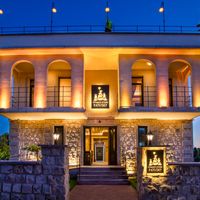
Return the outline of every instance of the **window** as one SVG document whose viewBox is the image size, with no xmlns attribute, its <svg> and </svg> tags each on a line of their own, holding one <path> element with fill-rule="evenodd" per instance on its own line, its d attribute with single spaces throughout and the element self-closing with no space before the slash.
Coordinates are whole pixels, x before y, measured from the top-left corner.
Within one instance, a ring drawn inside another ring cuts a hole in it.
<svg viewBox="0 0 200 200">
<path fill-rule="evenodd" d="M 143 77 L 132 77 L 132 102 L 133 106 L 142 106 L 144 105 L 143 100 Z"/>
<path fill-rule="evenodd" d="M 148 129 L 147 126 L 139 126 L 138 129 L 138 147 L 142 147 L 147 145 L 147 133 Z"/>
</svg>

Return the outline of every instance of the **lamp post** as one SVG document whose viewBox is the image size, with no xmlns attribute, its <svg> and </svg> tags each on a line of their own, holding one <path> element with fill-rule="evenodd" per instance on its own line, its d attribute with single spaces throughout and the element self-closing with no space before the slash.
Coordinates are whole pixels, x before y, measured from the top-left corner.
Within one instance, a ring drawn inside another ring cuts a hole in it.
<svg viewBox="0 0 200 200">
<path fill-rule="evenodd" d="M 53 135 L 54 140 L 54 144 L 57 145 L 58 143 L 58 141 L 60 134 L 55 132 Z"/>
<path fill-rule="evenodd" d="M 111 32 L 112 30 L 112 24 L 110 20 L 109 21 L 109 16 L 110 8 L 108 4 L 108 1 L 107 1 L 105 10 L 106 16 L 106 23 L 105 32 Z"/>
<path fill-rule="evenodd" d="M 51 31 L 52 33 L 53 23 L 53 16 L 56 12 L 57 14 L 57 8 L 56 10 L 55 4 L 56 3 L 52 2 L 51 11 Z"/>
<path fill-rule="evenodd" d="M 151 146 L 154 135 L 153 134 L 150 130 L 147 134 L 147 145 L 150 146 Z"/>
<path fill-rule="evenodd" d="M 164 0 L 163 2 L 162 0 L 161 5 L 159 9 L 159 12 L 163 14 L 163 30 L 165 33 L 165 22 L 166 24 L 165 19 L 165 9 Z"/>
</svg>

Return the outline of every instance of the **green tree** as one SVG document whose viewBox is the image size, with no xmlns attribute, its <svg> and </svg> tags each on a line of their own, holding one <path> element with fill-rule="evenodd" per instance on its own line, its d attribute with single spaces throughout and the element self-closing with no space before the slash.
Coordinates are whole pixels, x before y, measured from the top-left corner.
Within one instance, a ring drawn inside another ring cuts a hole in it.
<svg viewBox="0 0 200 200">
<path fill-rule="evenodd" d="M 7 133 L 6 133 L 1 136 L 0 137 L 0 160 L 8 160 L 10 157 L 9 141 L 9 137 Z"/>
</svg>

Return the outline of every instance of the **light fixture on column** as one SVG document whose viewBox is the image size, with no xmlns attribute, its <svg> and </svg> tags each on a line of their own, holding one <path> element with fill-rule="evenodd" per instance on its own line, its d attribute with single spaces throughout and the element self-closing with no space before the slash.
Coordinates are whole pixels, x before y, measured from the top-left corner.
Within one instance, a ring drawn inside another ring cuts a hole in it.
<svg viewBox="0 0 200 200">
<path fill-rule="evenodd" d="M 165 9 L 164 0 L 163 2 L 162 0 L 161 5 L 159 9 L 159 12 L 163 14 L 163 30 L 165 33 Z"/>
<path fill-rule="evenodd" d="M 151 146 L 154 135 L 153 134 L 150 130 L 147 134 L 147 145 L 150 146 Z"/>
<path fill-rule="evenodd" d="M 60 134 L 56 132 L 53 134 L 54 142 L 54 144 L 57 145 L 58 144 L 58 140 L 60 136 Z"/>
<path fill-rule="evenodd" d="M 56 3 L 52 2 L 51 11 L 51 31 L 52 33 L 53 23 L 53 15 L 57 13 L 57 8 L 56 10 L 55 4 Z"/>
<path fill-rule="evenodd" d="M 0 9 L 0 15 L 3 15 L 4 13 L 3 9 Z"/>
</svg>

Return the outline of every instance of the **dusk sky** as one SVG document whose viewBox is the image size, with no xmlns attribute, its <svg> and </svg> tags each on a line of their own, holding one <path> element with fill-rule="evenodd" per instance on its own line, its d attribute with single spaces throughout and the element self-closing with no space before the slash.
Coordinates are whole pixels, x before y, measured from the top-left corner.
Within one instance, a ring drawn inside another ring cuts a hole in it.
<svg viewBox="0 0 200 200">
<path fill-rule="evenodd" d="M 46 26 L 50 25 L 51 6 L 52 2 L 51 0 L 20 0 L 14 1 L 4 0 L 0 0 L 0 9 L 4 9 L 4 14 L 0 16 L 0 26 L 12 27 L 15 26 Z M 162 25 L 162 15 L 158 11 L 161 4 L 161 0 L 109 0 L 109 5 L 111 10 L 110 14 L 110 18 L 114 25 Z M 106 0 L 74 0 L 70 1 L 64 0 L 54 0 L 58 12 L 54 16 L 53 21 L 53 25 L 105 25 L 105 14 L 104 9 L 106 4 Z M 195 26 L 200 23 L 200 0 L 169 0 L 165 2 L 166 25 L 169 26 L 183 25 L 188 26 Z M 195 136 L 194 145 L 200 147 L 200 137 L 198 133 L 200 129 L 200 120 L 195 120 L 194 134 Z M 8 132 L 8 121 L 0 119 L 0 132 Z"/>
</svg>

